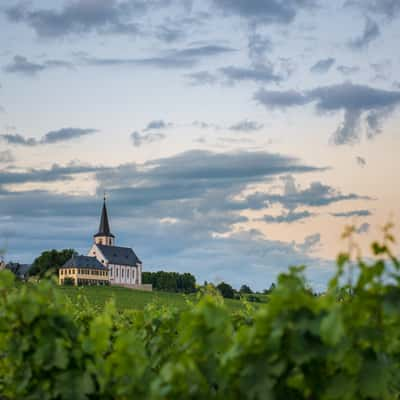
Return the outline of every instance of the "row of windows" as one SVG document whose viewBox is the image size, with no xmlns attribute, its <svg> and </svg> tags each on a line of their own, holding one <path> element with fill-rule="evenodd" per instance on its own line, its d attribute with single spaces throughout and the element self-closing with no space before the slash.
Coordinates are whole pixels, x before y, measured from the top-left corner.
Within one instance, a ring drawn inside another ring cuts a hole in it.
<svg viewBox="0 0 400 400">
<path fill-rule="evenodd" d="M 110 284 L 109 281 L 96 280 L 92 279 L 78 279 L 78 280 L 74 282 L 74 284 L 80 286 L 87 285 L 91 286 L 94 285 L 107 286 Z M 64 280 L 61 280 L 61 284 L 64 284 Z"/>
<path fill-rule="evenodd" d="M 107 276 L 109 272 L 105 271 L 98 270 L 80 269 L 61 269 L 61 275 L 65 275 L 78 274 L 102 276 Z"/>
<path fill-rule="evenodd" d="M 127 268 L 126 273 L 126 278 L 129 279 L 131 274 L 130 273 L 130 268 Z M 115 270 L 115 277 L 118 278 L 119 276 L 119 270 L 117 267 Z M 125 270 L 123 269 L 121 269 L 121 277 L 123 280 L 125 273 L 124 275 Z M 111 277 L 113 277 L 113 274 L 114 268 L 111 268 Z M 132 278 L 134 278 L 134 272 L 132 269 Z"/>
</svg>

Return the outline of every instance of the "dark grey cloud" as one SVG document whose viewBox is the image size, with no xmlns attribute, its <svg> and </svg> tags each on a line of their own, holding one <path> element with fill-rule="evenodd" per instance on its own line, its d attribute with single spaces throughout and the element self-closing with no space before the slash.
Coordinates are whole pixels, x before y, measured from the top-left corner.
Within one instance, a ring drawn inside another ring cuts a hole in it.
<svg viewBox="0 0 400 400">
<path fill-rule="evenodd" d="M 299 11 L 309 9 L 314 7 L 316 2 L 313 0 L 254 0 L 250 1 L 244 0 L 213 0 L 215 6 L 219 9 L 226 15 L 235 15 L 250 20 L 254 23 L 268 23 L 287 24 L 293 21 Z"/>
<path fill-rule="evenodd" d="M 30 147 L 40 145 L 54 144 L 56 143 L 68 141 L 82 137 L 91 134 L 98 132 L 98 130 L 94 129 L 85 129 L 68 127 L 46 133 L 41 139 L 27 138 L 19 134 L 6 134 L 0 135 L 0 139 L 1 139 L 12 145 L 19 145 L 26 146 Z"/>
<path fill-rule="evenodd" d="M 10 150 L 6 150 L 4 151 L 0 151 L 0 163 L 9 163 L 15 161 L 15 159 L 13 155 Z"/>
<path fill-rule="evenodd" d="M 67 128 L 63 128 L 59 130 L 53 131 L 48 132 L 40 141 L 41 144 L 51 144 L 66 141 L 72 140 L 78 138 L 98 132 L 98 130 L 94 129 L 88 129 L 74 128 L 71 127 Z"/>
<path fill-rule="evenodd" d="M 289 212 L 285 213 L 275 216 L 268 215 L 264 215 L 263 220 L 268 223 L 290 223 L 288 224 L 309 218 L 316 215 L 308 211 L 301 211 L 295 212 L 297 211 L 290 210 Z"/>
<path fill-rule="evenodd" d="M 364 158 L 360 156 L 356 156 L 356 163 L 361 167 L 365 167 L 367 163 L 365 158 Z"/>
<path fill-rule="evenodd" d="M 211 45 L 205 45 L 203 46 L 191 47 L 180 49 L 165 51 L 154 57 L 140 58 L 102 58 L 86 56 L 82 57 L 81 60 L 85 65 L 106 67 L 123 66 L 142 66 L 160 68 L 182 68 L 184 69 L 193 67 L 201 61 L 209 57 L 222 55 L 234 52 L 236 50 L 227 46 Z"/>
<path fill-rule="evenodd" d="M 319 112 L 327 112 L 340 111 L 344 112 L 344 119 L 332 136 L 332 142 L 337 145 L 344 144 L 352 144 L 360 141 L 361 131 L 361 118 L 365 117 L 367 137 L 371 138 L 380 133 L 382 124 L 387 117 L 396 109 L 400 103 L 400 92 L 374 88 L 366 85 L 358 85 L 347 82 L 341 84 L 318 87 L 312 90 L 304 92 L 295 91 L 291 90 L 287 91 L 268 91 L 264 89 L 260 89 L 255 93 L 254 98 L 258 103 L 269 109 L 280 108 L 284 108 L 304 105 L 310 103 L 314 103 L 316 108 Z"/>
<path fill-rule="evenodd" d="M 340 217 L 344 218 L 353 217 L 358 217 L 362 216 L 363 217 L 372 215 L 371 211 L 366 209 L 361 209 L 363 210 L 354 210 L 346 212 L 342 212 L 332 213 L 331 215 L 335 217 Z"/>
<path fill-rule="evenodd" d="M 16 171 L 13 169 L 4 169 L 0 171 L 0 185 L 18 184 L 44 182 L 56 182 L 72 180 L 74 176 L 81 174 L 93 173 L 98 172 L 104 169 L 104 167 L 99 167 L 86 165 L 72 164 L 65 166 L 54 164 L 50 169 L 29 169 L 22 172 Z M 9 195 L 13 195 L 13 192 L 10 192 Z"/>
<path fill-rule="evenodd" d="M 143 130 L 143 131 L 158 130 L 167 129 L 173 127 L 174 125 L 173 123 L 164 121 L 165 120 L 152 120 L 154 121 L 150 121 L 147 125 Z"/>
<path fill-rule="evenodd" d="M 366 47 L 373 41 L 377 39 L 380 35 L 380 29 L 377 23 L 371 19 L 367 17 L 364 29 L 361 35 L 351 40 L 349 44 L 351 48 L 357 50 L 362 49 Z"/>
<path fill-rule="evenodd" d="M 140 134 L 140 133 L 136 131 L 131 134 L 131 138 L 132 142 L 135 147 L 139 147 L 145 144 L 148 144 L 157 142 L 162 140 L 166 137 L 164 134 L 160 133 L 152 133 Z"/>
<path fill-rule="evenodd" d="M 138 34 L 139 29 L 138 25 L 130 20 L 136 14 L 140 15 L 146 10 L 151 1 L 136 0 L 120 2 L 116 0 L 74 0 L 65 4 L 60 10 L 32 8 L 30 3 L 25 2 L 21 2 L 14 6 L 8 8 L 5 13 L 9 20 L 18 23 L 23 23 L 31 27 L 39 37 L 43 37 L 51 39 L 57 38 L 71 34 L 81 34 L 95 31 L 99 33 Z"/>
<path fill-rule="evenodd" d="M 344 194 L 328 185 L 318 181 L 312 183 L 307 187 L 303 189 L 298 187 L 293 176 L 289 175 L 283 178 L 283 186 L 281 194 L 265 193 L 259 197 L 267 204 L 277 204 L 283 207 L 287 210 L 295 210 L 300 207 L 321 207 L 342 201 L 357 200 L 369 200 L 369 197 L 359 195 L 352 193 L 348 194 Z"/>
<path fill-rule="evenodd" d="M 300 106 L 308 103 L 310 100 L 306 95 L 294 90 L 283 91 L 259 89 L 254 95 L 254 98 L 258 103 L 263 105 L 267 108 L 275 109 L 276 108 L 284 108 L 296 106 Z"/>
<path fill-rule="evenodd" d="M 221 68 L 218 71 L 226 80 L 229 84 L 233 84 L 237 82 L 244 81 L 251 81 L 259 83 L 279 82 L 284 78 L 276 73 L 272 65 L 270 64 L 263 64 L 250 67 L 245 67 L 229 66 Z"/>
<path fill-rule="evenodd" d="M 233 85 L 240 82 L 271 83 L 279 83 L 284 79 L 284 75 L 275 71 L 276 68 L 270 63 L 267 62 L 262 64 L 253 64 L 247 67 L 230 65 L 219 68 L 215 72 L 205 71 L 205 70 L 185 75 L 191 85 L 195 86 L 206 85 L 212 85 L 216 83 L 220 83 L 224 85 Z"/>
<path fill-rule="evenodd" d="M 25 56 L 17 55 L 13 58 L 12 62 L 4 67 L 5 72 L 19 74 L 27 76 L 34 76 L 43 71 L 50 69 L 59 68 L 63 68 L 72 69 L 73 65 L 67 61 L 50 59 L 40 63 L 29 61 Z"/>
<path fill-rule="evenodd" d="M 13 62 L 7 65 L 4 69 L 6 72 L 13 73 L 17 73 L 32 76 L 46 69 L 44 65 L 28 61 L 27 58 L 19 55 L 16 55 L 13 60 Z"/>
<path fill-rule="evenodd" d="M 346 76 L 354 74 L 360 71 L 360 67 L 356 66 L 352 66 L 338 65 L 336 69 L 344 75 L 346 75 Z"/>
<path fill-rule="evenodd" d="M 335 59 L 333 58 L 328 58 L 326 59 L 322 59 L 315 63 L 310 69 L 311 72 L 320 74 L 328 72 L 334 64 L 335 63 Z"/>
<path fill-rule="evenodd" d="M 264 126 L 265 125 L 256 121 L 245 119 L 234 124 L 229 127 L 230 130 L 238 132 L 252 132 L 261 130 Z"/>
</svg>

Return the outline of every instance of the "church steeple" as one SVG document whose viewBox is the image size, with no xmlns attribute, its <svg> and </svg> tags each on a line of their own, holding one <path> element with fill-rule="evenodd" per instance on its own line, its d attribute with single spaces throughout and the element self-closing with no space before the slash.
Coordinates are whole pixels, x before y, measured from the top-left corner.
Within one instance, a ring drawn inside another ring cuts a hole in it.
<svg viewBox="0 0 400 400">
<path fill-rule="evenodd" d="M 107 210 L 106 203 L 106 198 L 104 195 L 104 198 L 101 216 L 99 228 L 99 232 L 94 235 L 94 242 L 97 244 L 112 246 L 114 245 L 114 236 L 110 231 L 110 225 L 109 223 Z"/>
</svg>

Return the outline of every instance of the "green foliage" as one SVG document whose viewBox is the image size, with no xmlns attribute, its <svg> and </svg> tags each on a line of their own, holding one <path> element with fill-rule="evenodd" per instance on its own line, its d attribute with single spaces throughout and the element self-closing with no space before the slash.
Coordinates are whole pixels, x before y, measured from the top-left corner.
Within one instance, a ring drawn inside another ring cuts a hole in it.
<svg viewBox="0 0 400 400">
<path fill-rule="evenodd" d="M 169 292 L 192 293 L 196 292 L 196 281 L 194 276 L 189 273 L 185 273 L 181 274 L 176 272 L 171 272 L 160 271 L 156 272 L 142 272 L 142 282 L 145 284 L 152 284 L 154 290 L 165 291 Z"/>
<path fill-rule="evenodd" d="M 65 249 L 60 251 L 52 249 L 54 250 L 45 251 L 38 257 L 35 259 L 29 272 L 31 276 L 36 275 L 40 277 L 43 277 L 48 274 L 58 274 L 58 269 L 69 259 L 76 253 L 74 249 Z"/>
<path fill-rule="evenodd" d="M 392 238 L 386 230 L 383 243 L 373 243 L 373 260 L 368 262 L 361 259 L 355 246 L 350 248 L 350 253 L 339 257 L 337 271 L 330 282 L 327 294 L 315 297 L 307 287 L 303 267 L 292 268 L 280 277 L 266 304 L 256 306 L 246 303 L 244 310 L 232 314 L 214 288 L 205 288 L 199 295 L 198 302 L 192 302 L 183 310 L 151 303 L 143 310 L 118 311 L 112 300 L 103 308 L 92 306 L 82 294 L 72 301 L 66 299 L 62 290 L 53 287 L 50 281 L 43 281 L 36 285 L 16 285 L 12 274 L 8 271 L 0 272 L 0 399 L 62 399 L 183 399 L 370 400 L 400 399 L 400 266 L 390 249 Z"/>
<path fill-rule="evenodd" d="M 233 299 L 235 296 L 235 292 L 233 288 L 228 284 L 224 282 L 221 282 L 221 283 L 216 286 L 218 287 L 216 287 L 223 297 L 226 298 Z"/>
<path fill-rule="evenodd" d="M 250 287 L 249 286 L 244 284 L 244 285 L 241 286 L 239 292 L 242 294 L 251 294 L 253 293 Z"/>
</svg>

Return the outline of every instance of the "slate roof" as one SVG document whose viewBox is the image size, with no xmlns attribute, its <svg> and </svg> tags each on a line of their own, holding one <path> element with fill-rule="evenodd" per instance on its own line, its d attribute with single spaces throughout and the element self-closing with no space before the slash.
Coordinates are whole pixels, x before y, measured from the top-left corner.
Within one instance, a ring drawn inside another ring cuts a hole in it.
<svg viewBox="0 0 400 400">
<path fill-rule="evenodd" d="M 112 246 L 97 244 L 97 246 L 104 256 L 109 263 L 112 264 L 136 266 L 137 263 L 141 263 L 140 259 L 139 259 L 131 248 Z"/>
<path fill-rule="evenodd" d="M 6 265 L 7 270 L 8 269 L 15 274 L 20 277 L 23 278 L 27 275 L 32 266 L 31 264 L 24 264 L 14 263 L 10 263 Z"/>
<path fill-rule="evenodd" d="M 101 217 L 99 228 L 99 232 L 94 235 L 95 237 L 100 236 L 107 236 L 114 237 L 114 236 L 110 231 L 110 227 L 109 223 L 108 216 L 105 199 L 104 199 Z"/>
<path fill-rule="evenodd" d="M 106 268 L 94 257 L 79 255 L 74 255 L 60 268 L 77 268 L 98 269 L 105 270 Z"/>
</svg>

